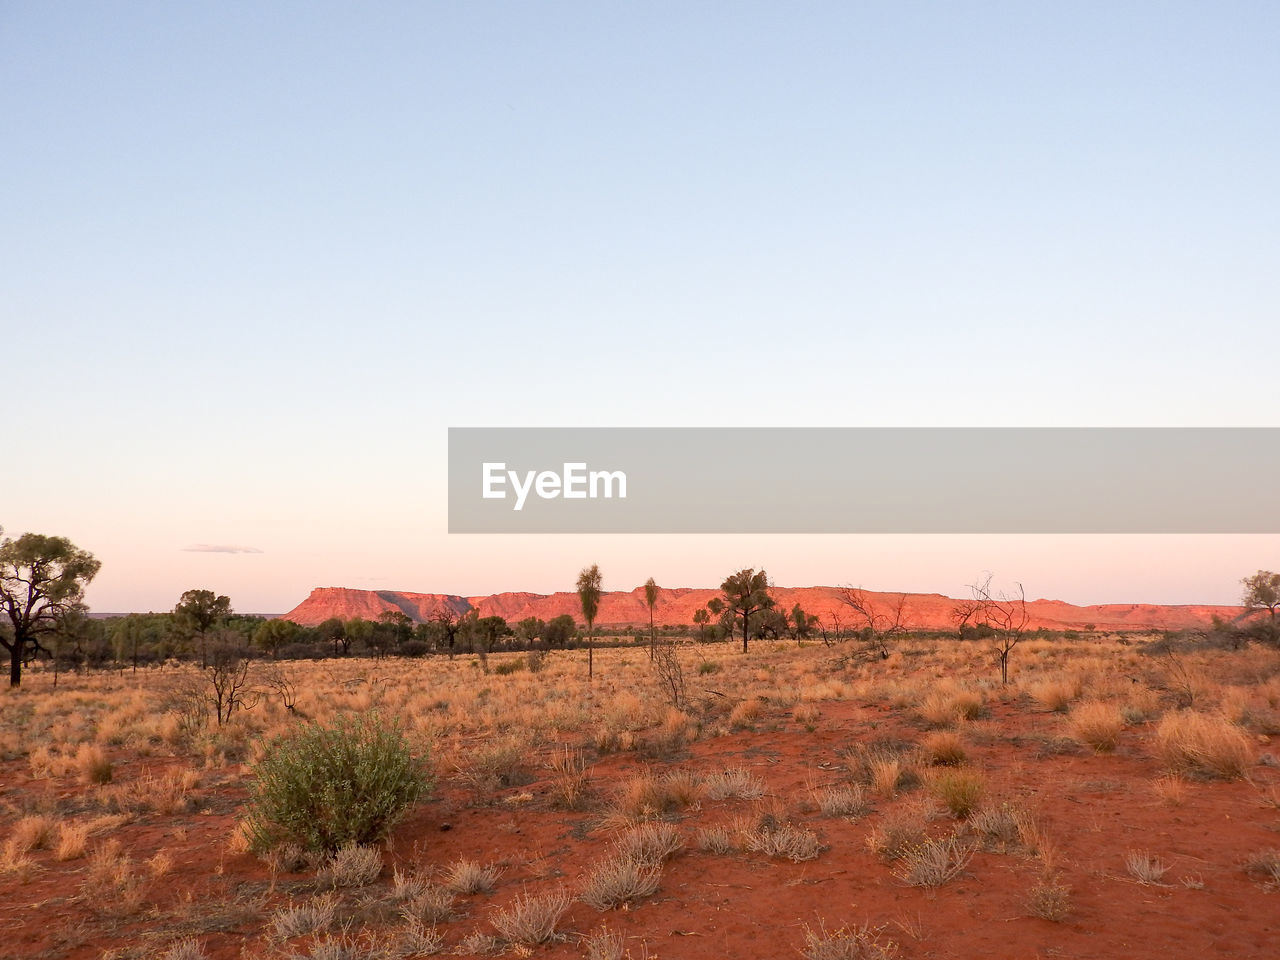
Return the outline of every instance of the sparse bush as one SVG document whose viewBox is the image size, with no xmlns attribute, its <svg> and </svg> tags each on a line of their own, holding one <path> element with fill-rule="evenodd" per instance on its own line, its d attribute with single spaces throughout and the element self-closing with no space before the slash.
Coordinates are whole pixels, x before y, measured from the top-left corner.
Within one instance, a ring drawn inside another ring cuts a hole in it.
<svg viewBox="0 0 1280 960">
<path fill-rule="evenodd" d="M 811 831 L 788 822 L 782 822 L 774 824 L 763 823 L 743 835 L 743 846 L 747 849 L 770 857 L 783 858 L 798 862 L 816 859 L 823 848 L 817 836 Z"/>
<path fill-rule="evenodd" d="M 1071 889 L 1057 874 L 1044 876 L 1028 890 L 1026 902 L 1027 910 L 1033 916 L 1053 922 L 1061 922 L 1071 913 Z"/>
<path fill-rule="evenodd" d="M 703 851 L 721 855 L 727 854 L 737 850 L 734 831 L 725 825 L 714 825 L 708 827 L 700 828 L 698 835 L 698 848 Z"/>
<path fill-rule="evenodd" d="M 668 823 L 648 822 L 639 825 L 622 834 L 615 843 L 615 849 L 618 855 L 625 858 L 634 858 L 646 863 L 661 864 L 684 846 L 684 841 L 676 827 Z"/>
<path fill-rule="evenodd" d="M 707 776 L 703 782 L 707 798 L 712 800 L 735 799 L 756 799 L 764 795 L 765 785 L 759 778 L 742 768 L 730 768 L 718 773 Z"/>
<path fill-rule="evenodd" d="M 1125 863 L 1129 873 L 1141 884 L 1159 884 L 1168 868 L 1158 856 L 1142 850 L 1131 850 L 1125 854 Z"/>
<path fill-rule="evenodd" d="M 591 907 L 602 911 L 652 895 L 658 888 L 661 877 L 661 864 L 646 862 L 637 858 L 615 855 L 599 863 L 585 879 L 580 899 Z"/>
<path fill-rule="evenodd" d="M 953 835 L 942 839 L 929 839 L 905 850 L 893 872 L 898 879 L 911 886 L 936 887 L 945 884 L 963 872 L 974 852 L 974 846 Z"/>
<path fill-rule="evenodd" d="M 624 960 L 625 952 L 624 940 L 621 934 L 611 930 L 606 925 L 583 938 L 584 960 Z"/>
<path fill-rule="evenodd" d="M 812 795 L 816 805 L 824 816 L 855 818 L 863 816 L 869 811 L 870 807 L 862 787 L 857 784 L 839 784 L 813 789 Z"/>
<path fill-rule="evenodd" d="M 329 929 L 333 922 L 336 914 L 337 900 L 334 894 L 328 893 L 299 904 L 290 904 L 275 911 L 269 922 L 270 935 L 274 940 L 283 941 L 296 937 L 314 934 Z"/>
<path fill-rule="evenodd" d="M 466 859 L 460 859 L 452 863 L 442 884 L 453 893 L 467 895 L 492 892 L 500 876 L 501 872 L 497 866 L 482 864 L 477 861 Z"/>
<path fill-rule="evenodd" d="M 445 886 L 432 883 L 426 883 L 410 893 L 401 910 L 401 915 L 408 923 L 433 924 L 447 922 L 454 918 L 454 893 Z"/>
<path fill-rule="evenodd" d="M 375 713 L 358 719 L 342 718 L 330 726 L 310 725 L 275 741 L 254 770 L 256 779 L 251 788 L 249 828 L 254 846 L 262 850 L 281 842 L 295 841 L 307 849 L 334 851 L 348 843 L 367 844 L 383 838 L 403 812 L 429 789 L 429 780 L 416 764 L 397 726 L 384 726 Z"/>
<path fill-rule="evenodd" d="M 1011 808 L 1008 804 L 982 807 L 967 818 L 967 829 L 978 835 L 989 847 L 999 851 L 1007 851 L 1019 844 L 1023 837 L 1025 827 L 1029 819 L 1025 813 Z"/>
<path fill-rule="evenodd" d="M 1280 887 L 1280 849 L 1271 848 L 1254 852 L 1243 862 L 1243 868 L 1246 874 L 1253 879 L 1266 883 L 1271 888 Z"/>
<path fill-rule="evenodd" d="M 842 927 L 835 931 L 827 931 L 821 922 L 816 930 L 806 924 L 804 928 L 805 943 L 801 953 L 805 960 L 892 960 L 900 954 L 897 943 L 882 937 L 882 928 L 872 928 L 868 925 L 857 927 Z"/>
<path fill-rule="evenodd" d="M 325 866 L 324 873 L 325 879 L 335 888 L 367 886 L 377 880 L 381 872 L 383 864 L 380 852 L 374 847 L 360 845 L 353 842 L 344 845 L 335 851 Z"/>
<path fill-rule="evenodd" d="M 492 923 L 504 940 L 513 943 L 531 945 L 546 943 L 556 939 L 556 926 L 570 904 L 570 897 L 563 890 L 541 895 L 522 894 L 493 916 Z"/>
<path fill-rule="evenodd" d="M 186 938 L 172 944 L 156 956 L 156 960 L 205 960 L 207 955 L 199 941 L 192 938 Z"/>
</svg>

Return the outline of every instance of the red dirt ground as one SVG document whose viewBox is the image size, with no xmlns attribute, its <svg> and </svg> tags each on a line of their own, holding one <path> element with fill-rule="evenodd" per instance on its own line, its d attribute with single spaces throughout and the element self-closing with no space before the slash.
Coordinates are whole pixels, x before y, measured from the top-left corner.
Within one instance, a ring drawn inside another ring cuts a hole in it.
<svg viewBox="0 0 1280 960">
<path fill-rule="evenodd" d="M 1163 772 L 1150 754 L 1143 728 L 1126 730 L 1115 755 L 1096 755 L 1056 738 L 1064 721 L 1026 701 L 995 702 L 980 734 L 967 738 L 971 760 L 989 776 L 991 794 L 1033 810 L 1059 852 L 1058 866 L 1072 891 L 1073 913 L 1062 923 L 1029 917 L 1025 896 L 1039 876 L 1039 863 L 1023 855 L 978 851 L 961 878 L 933 891 L 905 886 L 868 849 L 865 838 L 884 812 L 924 791 L 876 803 L 874 812 L 857 822 L 822 817 L 806 803 L 809 785 L 840 781 L 838 749 L 854 740 L 920 740 L 924 728 L 907 714 L 860 702 L 826 702 L 813 732 L 783 714 L 762 717 L 757 729 L 694 743 L 677 759 L 645 761 L 633 753 L 606 755 L 591 766 L 598 795 L 648 766 L 661 771 L 681 766 L 707 773 L 741 765 L 760 777 L 801 823 L 817 832 L 827 848 L 816 861 L 793 863 L 751 854 L 715 855 L 696 850 L 696 829 L 747 811 L 745 801 L 705 802 L 679 819 L 687 846 L 666 864 L 658 893 L 625 909 L 601 913 L 576 900 L 559 925 L 568 938 L 556 944 L 508 952 L 550 959 L 584 956 L 580 937 L 605 924 L 624 935 L 631 956 L 681 960 L 799 956 L 804 926 L 880 925 L 905 958 L 1118 958 L 1152 960 L 1186 957 L 1270 958 L 1279 955 L 1280 895 L 1245 875 L 1240 863 L 1257 850 L 1280 847 L 1280 813 L 1275 804 L 1280 776 L 1264 742 L 1250 782 L 1187 782 L 1182 805 L 1162 803 L 1150 786 Z M 242 786 L 217 772 L 203 774 L 197 811 L 168 818 L 149 813 L 113 833 L 137 859 L 165 850 L 175 866 L 153 889 L 138 919 L 113 921 L 79 895 L 85 860 L 57 863 L 46 849 L 31 854 L 40 866 L 26 883 L 0 877 L 0 957 L 96 959 L 113 949 L 117 956 L 144 956 L 191 931 L 215 960 L 273 955 L 260 934 L 273 908 L 312 889 L 308 874 L 271 875 L 255 856 L 223 852 L 245 794 Z M 588 868 L 605 853 L 608 831 L 597 829 L 600 811 L 566 812 L 551 808 L 547 778 L 505 790 L 480 806 L 464 788 L 442 778 L 433 795 L 395 829 L 380 883 L 385 889 L 393 864 L 444 865 L 460 857 L 501 864 L 505 871 L 493 894 L 459 898 L 459 919 L 442 926 L 449 952 L 472 930 L 492 931 L 485 919 L 520 891 L 578 890 Z M 1163 885 L 1140 885 L 1128 875 L 1123 858 L 1129 849 L 1150 850 L 1170 866 Z M 2 768 L 3 798 L 11 804 L 30 801 L 31 781 L 25 762 L 7 759 Z M 116 781 L 161 771 L 169 761 L 119 758 Z M 52 795 L 74 803 L 77 784 L 43 782 Z M 946 818 L 934 824 L 941 833 L 954 825 Z"/>
</svg>

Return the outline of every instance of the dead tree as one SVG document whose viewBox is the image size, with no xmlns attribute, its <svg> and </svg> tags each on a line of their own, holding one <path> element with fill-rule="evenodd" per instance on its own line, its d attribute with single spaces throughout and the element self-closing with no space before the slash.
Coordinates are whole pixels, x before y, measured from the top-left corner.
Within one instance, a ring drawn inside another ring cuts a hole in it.
<svg viewBox="0 0 1280 960">
<path fill-rule="evenodd" d="M 993 631 L 990 641 L 1000 667 L 1002 685 L 1007 685 L 1009 660 L 1012 650 L 1023 638 L 1030 619 L 1022 584 L 1017 584 L 1017 594 L 995 593 L 991 588 L 992 575 L 988 573 L 981 581 L 970 586 L 973 600 L 979 604 L 980 608 L 976 615 L 978 621 L 987 624 Z"/>
<path fill-rule="evenodd" d="M 898 635 L 907 631 L 906 614 L 907 593 L 898 594 L 895 599 L 879 602 L 861 588 L 847 587 L 840 588 L 838 600 L 854 613 L 855 621 L 864 624 L 860 631 L 872 647 L 877 649 L 881 659 L 887 659 L 890 653 L 889 644 Z"/>
</svg>

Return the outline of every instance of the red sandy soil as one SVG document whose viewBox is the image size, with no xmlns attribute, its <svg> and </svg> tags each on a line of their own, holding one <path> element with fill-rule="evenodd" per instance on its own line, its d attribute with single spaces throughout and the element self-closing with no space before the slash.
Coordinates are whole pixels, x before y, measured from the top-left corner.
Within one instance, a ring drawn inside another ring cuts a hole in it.
<svg viewBox="0 0 1280 960">
<path fill-rule="evenodd" d="M 904 885 L 868 851 L 865 838 L 884 812 L 924 792 L 875 803 L 875 812 L 857 822 L 823 817 L 805 805 L 809 785 L 840 782 L 838 749 L 856 740 L 920 740 L 924 728 L 906 712 L 861 702 L 825 702 L 812 732 L 781 711 L 762 715 L 756 729 L 694 743 L 677 758 L 646 761 L 633 753 L 605 755 L 591 767 L 598 796 L 648 766 L 660 772 L 681 767 L 708 773 L 739 765 L 760 776 L 800 824 L 817 831 L 827 848 L 816 861 L 793 863 L 751 854 L 717 855 L 696 850 L 696 829 L 749 811 L 745 801 L 706 802 L 679 817 L 687 847 L 667 863 L 657 895 L 604 915 L 576 900 L 559 925 L 569 939 L 518 955 L 565 959 L 584 955 L 579 938 L 605 924 L 624 935 L 632 956 L 680 960 L 798 957 L 805 926 L 871 924 L 900 944 L 903 958 L 1260 958 L 1277 956 L 1280 895 L 1246 876 L 1240 864 L 1251 852 L 1280 846 L 1280 812 L 1274 804 L 1280 772 L 1271 760 L 1251 769 L 1252 782 L 1188 782 L 1182 805 L 1163 804 L 1150 787 L 1162 771 L 1149 752 L 1150 729 L 1127 729 L 1114 755 L 1095 755 L 1060 738 L 1064 721 L 1025 700 L 992 701 L 986 736 L 967 738 L 971 760 L 988 774 L 993 794 L 1032 810 L 1059 851 L 1059 866 L 1072 891 L 1073 912 L 1064 923 L 1029 917 L 1024 896 L 1040 875 L 1038 862 L 1017 853 L 977 852 L 961 878 L 932 892 Z M 547 778 L 501 791 L 480 803 L 459 785 L 441 778 L 433 795 L 395 829 L 380 886 L 359 893 L 386 889 L 393 864 L 445 865 L 460 857 L 504 865 L 504 874 L 493 894 L 459 898 L 460 919 L 443 926 L 447 952 L 472 930 L 492 931 L 485 919 L 520 891 L 578 890 L 588 868 L 605 854 L 609 833 L 598 828 L 600 811 L 566 812 L 552 808 Z M 165 850 L 175 867 L 153 890 L 148 905 L 170 915 L 166 925 L 175 939 L 174 911 L 190 918 L 211 958 L 269 955 L 260 933 L 273 908 L 312 889 L 305 873 L 271 877 L 258 858 L 223 852 L 245 792 L 231 774 L 205 772 L 195 812 L 167 818 L 150 813 L 113 833 L 137 859 Z M 57 864 L 48 851 L 35 851 L 40 868 L 26 884 L 0 879 L 0 956 L 97 960 L 108 949 L 129 948 L 161 918 L 108 922 L 77 896 L 85 860 Z M 33 786 L 24 762 L 8 759 L 2 766 L 3 797 L 13 804 L 35 789 L 72 801 L 79 788 L 72 780 Z M 1171 867 L 1162 886 L 1140 885 L 1127 874 L 1123 856 L 1130 849 L 1150 850 Z M 171 761 L 119 758 L 116 781 L 162 771 Z M 940 834 L 955 825 L 946 818 L 934 824 Z"/>
<path fill-rule="evenodd" d="M 580 620 L 581 608 L 577 593 L 563 592 L 546 595 L 519 592 L 473 597 L 392 591 L 374 591 L 337 587 L 316 587 L 304 601 L 282 617 L 310 627 L 332 617 L 375 619 L 385 611 L 403 612 L 416 622 L 423 622 L 442 607 L 458 615 L 476 609 L 480 616 L 498 615 L 513 623 L 531 616 L 547 621 L 565 613 Z M 1101 630 L 1118 631 L 1175 630 L 1207 626 L 1215 615 L 1229 621 L 1243 612 L 1241 607 L 1204 605 L 1113 604 L 1076 606 L 1058 600 L 1029 600 L 1030 628 L 1080 629 L 1091 623 Z M 789 613 L 797 602 L 808 613 L 827 623 L 834 612 L 850 628 L 856 619 L 839 600 L 840 588 L 819 586 L 798 588 L 771 587 L 778 608 Z M 718 589 L 661 588 L 655 611 L 656 625 L 692 625 L 694 612 L 721 593 Z M 628 592 L 606 592 L 602 598 L 596 623 L 602 627 L 647 626 L 650 618 L 641 587 Z M 905 622 L 913 629 L 954 630 L 952 613 L 958 601 L 939 594 L 907 594 Z M 866 592 L 866 596 L 886 611 L 902 594 Z"/>
</svg>

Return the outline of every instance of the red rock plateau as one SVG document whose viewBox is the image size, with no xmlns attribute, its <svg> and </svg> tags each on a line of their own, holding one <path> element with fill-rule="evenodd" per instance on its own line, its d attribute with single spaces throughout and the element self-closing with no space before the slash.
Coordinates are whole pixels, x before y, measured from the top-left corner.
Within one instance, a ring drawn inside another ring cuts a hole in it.
<svg viewBox="0 0 1280 960">
<path fill-rule="evenodd" d="M 442 608 L 459 615 L 475 610 L 482 616 L 498 615 L 513 623 L 532 616 L 547 621 L 566 613 L 581 621 L 581 611 L 576 593 L 560 592 L 548 595 L 520 592 L 468 597 L 452 595 L 321 587 L 283 617 L 305 626 L 313 626 L 331 617 L 375 619 L 387 610 L 403 612 L 416 622 L 425 621 Z M 1140 631 L 1195 628 L 1208 625 L 1215 615 L 1227 621 L 1242 613 L 1241 607 L 1206 605 L 1111 604 L 1079 606 L 1055 600 L 1029 600 L 1030 628 L 1080 629 L 1090 624 L 1107 631 Z M 789 612 L 797 604 L 829 625 L 834 614 L 848 628 L 856 620 L 840 599 L 840 588 L 818 586 L 797 588 L 775 587 L 770 590 L 779 608 Z M 721 593 L 717 588 L 662 588 L 654 611 L 657 625 L 692 625 L 694 612 Z M 954 628 L 952 613 L 959 601 L 939 594 L 906 594 L 904 623 L 911 628 L 947 630 Z M 606 592 L 601 600 L 597 623 L 601 627 L 647 626 L 649 621 L 642 587 L 628 592 Z M 867 597 L 886 613 L 902 594 L 865 592 Z"/>
</svg>

